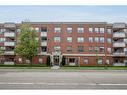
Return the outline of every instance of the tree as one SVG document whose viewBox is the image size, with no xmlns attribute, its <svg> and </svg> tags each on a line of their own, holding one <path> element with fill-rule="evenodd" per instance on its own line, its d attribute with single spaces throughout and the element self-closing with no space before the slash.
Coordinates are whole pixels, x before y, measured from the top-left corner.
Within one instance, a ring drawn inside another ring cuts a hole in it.
<svg viewBox="0 0 127 95">
<path fill-rule="evenodd" d="M 1 48 L 0 46 L 0 63 L 3 63 L 3 54 L 4 52 Z"/>
<path fill-rule="evenodd" d="M 32 58 L 38 54 L 37 47 L 38 49 L 38 41 L 36 40 L 37 34 L 37 33 L 34 28 L 33 30 L 29 23 L 24 23 L 22 24 L 20 30 L 21 28 L 21 32 L 18 37 L 18 42 L 14 51 L 19 55 L 22 57 L 26 58 L 26 59 L 30 60 L 30 64 L 32 65 Z"/>
</svg>

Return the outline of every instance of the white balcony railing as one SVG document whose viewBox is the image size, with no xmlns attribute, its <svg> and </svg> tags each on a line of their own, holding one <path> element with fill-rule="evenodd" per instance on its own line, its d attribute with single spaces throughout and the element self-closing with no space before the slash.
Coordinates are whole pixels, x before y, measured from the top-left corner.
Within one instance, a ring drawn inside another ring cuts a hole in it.
<svg viewBox="0 0 127 95">
<path fill-rule="evenodd" d="M 4 65 L 14 65 L 14 62 L 12 61 L 8 61 L 4 62 Z"/>
<path fill-rule="evenodd" d="M 39 54 L 44 55 L 42 54 L 47 54 L 47 52 L 42 52 Z"/>
<path fill-rule="evenodd" d="M 125 56 L 125 52 L 115 52 L 114 51 L 113 56 Z"/>
<path fill-rule="evenodd" d="M 10 33 L 8 32 L 3 34 L 5 35 L 3 36 L 8 37 L 14 37 L 15 35 L 15 33 L 11 32 Z"/>
<path fill-rule="evenodd" d="M 47 41 L 43 41 L 42 43 L 41 41 L 41 46 L 47 46 Z"/>
<path fill-rule="evenodd" d="M 4 42 L 4 46 L 14 46 L 15 44 L 15 42 Z"/>
<path fill-rule="evenodd" d="M 4 54 L 7 55 L 14 55 L 14 51 L 5 51 Z"/>
<path fill-rule="evenodd" d="M 125 63 L 114 63 L 113 66 L 125 66 Z"/>
<path fill-rule="evenodd" d="M 118 37 L 122 38 L 123 37 L 124 38 L 125 37 L 125 33 L 123 33 L 125 32 L 121 33 L 117 32 L 119 33 L 113 33 L 113 37 Z"/>
<path fill-rule="evenodd" d="M 41 32 L 41 37 L 46 37 L 47 36 L 47 32 Z"/>
<path fill-rule="evenodd" d="M 114 42 L 113 45 L 113 47 L 125 47 L 125 42 Z"/>
</svg>

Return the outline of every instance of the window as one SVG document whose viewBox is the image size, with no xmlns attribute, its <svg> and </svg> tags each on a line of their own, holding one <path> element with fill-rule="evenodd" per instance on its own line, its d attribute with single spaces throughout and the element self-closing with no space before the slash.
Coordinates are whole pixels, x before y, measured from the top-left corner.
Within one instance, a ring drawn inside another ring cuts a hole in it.
<svg viewBox="0 0 127 95">
<path fill-rule="evenodd" d="M 97 53 L 99 51 L 99 47 L 95 47 L 95 52 Z"/>
<path fill-rule="evenodd" d="M 21 64 L 22 62 L 22 58 L 20 58 L 18 59 Z"/>
<path fill-rule="evenodd" d="M 37 27 L 34 29 L 38 32 L 39 32 L 39 28 Z"/>
<path fill-rule="evenodd" d="M 41 32 L 47 32 L 47 27 L 42 27 L 40 28 Z"/>
<path fill-rule="evenodd" d="M 100 33 L 104 33 L 104 28 L 100 28 Z"/>
<path fill-rule="evenodd" d="M 108 53 L 109 53 L 113 52 L 111 50 L 111 48 L 107 48 Z"/>
<path fill-rule="evenodd" d="M 67 33 L 72 33 L 72 28 L 70 27 L 67 28 Z"/>
<path fill-rule="evenodd" d="M 102 59 L 98 59 L 98 64 L 102 64 Z"/>
<path fill-rule="evenodd" d="M 95 42 L 99 42 L 99 38 L 97 37 L 95 37 Z"/>
<path fill-rule="evenodd" d="M 30 62 L 30 60 L 26 60 L 26 63 L 29 64 Z"/>
<path fill-rule="evenodd" d="M 84 37 L 78 37 L 77 40 L 77 42 L 84 42 Z"/>
<path fill-rule="evenodd" d="M 61 28 L 60 27 L 56 27 L 55 30 L 56 33 L 60 33 L 61 32 Z"/>
<path fill-rule="evenodd" d="M 5 29 L 0 29 L 0 34 L 4 33 L 5 31 Z"/>
<path fill-rule="evenodd" d="M 100 52 L 104 52 L 105 51 L 104 47 L 100 47 Z"/>
<path fill-rule="evenodd" d="M 60 37 L 54 37 L 54 42 L 60 42 Z"/>
<path fill-rule="evenodd" d="M 91 45 L 89 48 L 90 53 L 91 52 L 93 51 L 93 47 Z"/>
<path fill-rule="evenodd" d="M 99 28 L 95 28 L 95 32 L 98 33 L 99 33 Z"/>
<path fill-rule="evenodd" d="M 127 45 L 127 38 L 124 38 L 124 41 Z"/>
<path fill-rule="evenodd" d="M 77 32 L 78 30 L 78 33 L 84 33 L 84 28 L 78 28 Z"/>
<path fill-rule="evenodd" d="M 83 62 L 84 60 L 84 64 L 88 64 L 88 59 L 84 58 Z"/>
<path fill-rule="evenodd" d="M 38 61 L 41 65 L 43 63 L 43 59 L 41 58 L 39 58 Z"/>
<path fill-rule="evenodd" d="M 69 58 L 69 63 L 75 63 L 76 59 L 74 58 Z"/>
<path fill-rule="evenodd" d="M 104 37 L 100 37 L 100 42 L 103 43 L 104 43 Z"/>
<path fill-rule="evenodd" d="M 17 29 L 17 32 L 21 32 L 21 29 Z"/>
<path fill-rule="evenodd" d="M 110 64 L 110 60 L 108 59 L 106 59 L 106 64 Z"/>
<path fill-rule="evenodd" d="M 72 37 L 67 37 L 67 42 L 72 42 Z"/>
<path fill-rule="evenodd" d="M 42 37 L 41 40 L 43 42 L 47 41 L 47 37 Z"/>
<path fill-rule="evenodd" d="M 84 52 L 84 46 L 78 46 L 78 52 Z"/>
<path fill-rule="evenodd" d="M 5 50 L 5 47 L 1 46 L 0 48 L 1 50 Z"/>
<path fill-rule="evenodd" d="M 92 33 L 93 33 L 93 28 L 89 28 L 89 32 Z"/>
<path fill-rule="evenodd" d="M 54 51 L 56 52 L 60 52 L 60 48 L 62 47 L 59 46 L 54 46 Z"/>
<path fill-rule="evenodd" d="M 111 34 L 111 29 L 107 29 L 107 33 L 110 34 Z"/>
<path fill-rule="evenodd" d="M 107 38 L 107 42 L 110 43 L 111 43 L 111 38 Z"/>
<path fill-rule="evenodd" d="M 72 46 L 67 46 L 67 52 L 72 52 Z"/>
<path fill-rule="evenodd" d="M 47 46 L 42 46 L 41 48 L 42 52 L 46 52 L 47 50 Z"/>
<path fill-rule="evenodd" d="M 93 42 L 93 37 L 89 37 L 89 42 Z"/>
<path fill-rule="evenodd" d="M 4 42 L 5 40 L 5 38 L 0 38 L 0 42 Z"/>
</svg>

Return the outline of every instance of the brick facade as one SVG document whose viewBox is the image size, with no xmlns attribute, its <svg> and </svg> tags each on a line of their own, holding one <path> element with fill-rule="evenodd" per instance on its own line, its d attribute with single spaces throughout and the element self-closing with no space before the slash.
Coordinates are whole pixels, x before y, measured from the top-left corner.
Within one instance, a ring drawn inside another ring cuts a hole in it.
<svg viewBox="0 0 127 95">
<path fill-rule="evenodd" d="M 111 66 L 115 64 L 115 66 L 125 66 L 126 64 L 126 44 L 125 40 L 127 28 L 125 23 L 117 23 L 109 24 L 105 22 L 30 22 L 31 26 L 36 30 L 37 30 L 39 43 L 38 52 L 38 56 L 34 57 L 33 59 L 33 63 L 36 64 L 46 64 L 47 60 L 47 57 L 52 55 L 53 52 L 59 51 L 64 58 L 65 56 L 65 65 L 89 66 L 102 66 L 106 65 L 106 64 Z M 2 49 L 3 47 L 4 53 L 1 57 L 1 61 L 5 64 L 11 64 L 15 63 L 18 64 L 29 63 L 29 60 L 22 58 L 19 56 L 14 54 L 13 51 L 15 47 L 17 40 L 17 36 L 20 31 L 20 25 L 23 23 L 2 23 L 4 24 L 0 24 L 0 39 L 1 37 L 0 45 Z M 123 43 L 123 46 L 116 46 L 114 45 L 115 41 L 122 41 L 124 38 L 124 41 L 119 43 Z M 117 36 L 118 32 L 119 32 L 121 36 Z M 114 52 L 117 52 L 117 55 L 114 55 Z M 114 33 L 116 33 L 116 37 L 114 37 Z M 120 55 L 122 51 L 123 55 Z M 12 34 L 7 34 L 7 33 L 11 33 Z M 13 43 L 8 43 L 11 42 Z M 14 41 L 14 46 L 13 44 Z"/>
</svg>

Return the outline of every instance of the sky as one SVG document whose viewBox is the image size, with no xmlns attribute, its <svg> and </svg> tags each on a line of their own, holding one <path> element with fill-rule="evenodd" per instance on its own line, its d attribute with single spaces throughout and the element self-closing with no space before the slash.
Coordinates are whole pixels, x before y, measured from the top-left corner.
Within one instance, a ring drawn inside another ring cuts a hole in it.
<svg viewBox="0 0 127 95">
<path fill-rule="evenodd" d="M 53 5 L 48 6 L 44 5 L 40 6 L 35 5 L 23 6 L 12 6 L 14 5 L 8 6 L 2 6 L 1 4 L 0 9 L 0 23 L 7 22 L 14 22 L 18 23 L 27 19 L 31 21 L 32 22 L 110 22 L 108 23 L 117 22 L 127 22 L 127 6 L 113 6 L 115 5 L 109 6 L 98 6 L 88 5 L 80 6 L 82 5 L 76 6 L 72 5 L 68 6 L 57 6 Z"/>
</svg>

